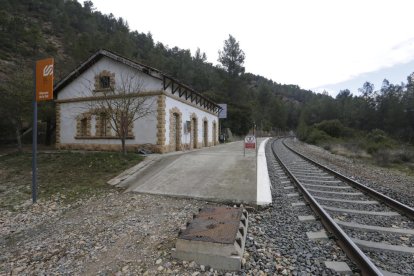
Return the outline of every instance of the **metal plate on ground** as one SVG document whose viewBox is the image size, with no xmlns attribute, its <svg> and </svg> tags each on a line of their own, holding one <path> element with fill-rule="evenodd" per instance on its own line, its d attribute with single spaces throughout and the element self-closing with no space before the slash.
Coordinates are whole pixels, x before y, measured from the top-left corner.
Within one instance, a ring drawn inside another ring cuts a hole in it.
<svg viewBox="0 0 414 276">
<path fill-rule="evenodd" d="M 195 216 L 192 222 L 188 225 L 186 229 L 181 232 L 179 236 L 180 239 L 218 243 L 227 244 L 233 244 L 235 240 L 239 227 L 243 211 L 242 208 L 224 207 L 205 207 Z"/>
</svg>

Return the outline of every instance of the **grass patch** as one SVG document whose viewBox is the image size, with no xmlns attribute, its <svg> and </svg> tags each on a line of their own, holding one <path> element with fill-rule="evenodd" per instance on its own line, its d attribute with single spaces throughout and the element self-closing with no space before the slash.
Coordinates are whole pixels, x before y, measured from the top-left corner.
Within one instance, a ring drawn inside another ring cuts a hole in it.
<svg viewBox="0 0 414 276">
<path fill-rule="evenodd" d="M 140 162 L 143 158 L 136 154 L 130 153 L 125 156 L 119 153 L 107 152 L 54 152 L 50 153 L 38 153 L 38 198 L 41 200 L 47 200 L 56 194 L 60 194 L 65 202 L 71 202 L 75 201 L 79 198 L 88 197 L 102 193 L 112 188 L 106 182 L 124 170 Z M 31 199 L 31 168 L 32 156 L 28 153 L 16 153 L 0 157 L 0 208 L 15 209 L 15 207 L 24 202 Z"/>
</svg>

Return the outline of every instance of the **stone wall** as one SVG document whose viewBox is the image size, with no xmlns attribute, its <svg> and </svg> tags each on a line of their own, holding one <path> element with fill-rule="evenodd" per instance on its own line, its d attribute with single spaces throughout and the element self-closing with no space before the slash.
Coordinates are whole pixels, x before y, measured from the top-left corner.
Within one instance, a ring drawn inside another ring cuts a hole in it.
<svg viewBox="0 0 414 276">
<path fill-rule="evenodd" d="M 175 107 L 169 110 L 169 119 L 170 117 L 169 124 L 169 139 L 170 143 L 169 144 L 168 151 L 176 151 L 176 149 L 181 150 L 182 150 L 181 138 L 183 125 L 182 124 L 182 112 L 176 107 Z M 174 126 L 174 114 L 178 114 L 177 118 L 178 122 L 175 122 L 178 126 L 177 133 L 176 132 L 177 139 L 174 137 L 174 133 L 176 133 L 172 130 L 176 128 L 175 124 Z M 176 146 L 175 143 L 170 142 L 175 140 L 177 140 Z"/>
<path fill-rule="evenodd" d="M 122 146 L 120 141 L 119 140 L 119 144 L 62 144 L 56 145 L 57 149 L 64 150 L 76 150 L 97 151 L 120 151 L 122 150 Z M 135 144 L 131 145 L 126 145 L 126 147 L 127 151 L 132 152 L 137 152 L 139 148 L 144 148 L 149 150 L 155 153 L 162 153 L 166 152 L 166 151 L 165 147 L 160 146 L 156 145 L 152 145 L 146 144 L 142 145 L 138 144 Z"/>
<path fill-rule="evenodd" d="M 166 131 L 165 127 L 166 123 L 166 113 L 165 109 L 166 107 L 165 99 L 166 95 L 159 95 L 157 101 L 157 143 L 156 143 L 159 148 L 166 149 L 165 145 L 166 141 Z"/>
<path fill-rule="evenodd" d="M 56 147 L 58 147 L 59 146 L 61 137 L 60 137 L 61 119 L 61 115 L 60 117 L 61 111 L 60 104 L 58 103 L 56 103 L 55 112 L 56 110 Z"/>
</svg>

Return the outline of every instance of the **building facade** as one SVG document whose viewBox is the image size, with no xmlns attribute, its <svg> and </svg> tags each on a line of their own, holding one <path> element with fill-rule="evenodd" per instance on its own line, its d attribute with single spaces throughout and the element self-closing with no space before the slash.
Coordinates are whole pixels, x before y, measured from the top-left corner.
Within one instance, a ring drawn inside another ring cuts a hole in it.
<svg viewBox="0 0 414 276">
<path fill-rule="evenodd" d="M 79 66 L 55 86 L 56 118 L 56 148 L 63 149 L 103 150 L 117 151 L 121 149 L 121 142 L 108 112 L 104 110 L 99 103 L 111 102 L 111 105 L 124 105 L 124 99 L 131 99 L 145 107 L 145 115 L 128 125 L 125 143 L 128 150 L 136 150 L 142 147 L 158 153 L 192 149 L 211 146 L 218 144 L 218 114 L 220 107 L 215 103 L 178 81 L 155 69 L 125 58 L 106 50 L 100 50 Z"/>
</svg>

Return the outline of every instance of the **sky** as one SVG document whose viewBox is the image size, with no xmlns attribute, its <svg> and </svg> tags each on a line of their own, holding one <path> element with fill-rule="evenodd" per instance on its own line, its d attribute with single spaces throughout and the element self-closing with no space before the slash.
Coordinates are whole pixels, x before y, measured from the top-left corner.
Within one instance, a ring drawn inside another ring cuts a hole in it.
<svg viewBox="0 0 414 276">
<path fill-rule="evenodd" d="M 414 1 L 410 0 L 311 0 L 249 0 L 173 0 L 153 0 L 149 1 L 131 0 L 92 0 L 96 9 L 105 14 L 111 13 L 116 17 L 122 17 L 128 22 L 130 29 L 143 33 L 151 32 L 153 39 L 171 47 L 190 49 L 193 55 L 197 48 L 206 53 L 208 61 L 218 65 L 218 50 L 223 49 L 224 41 L 231 35 L 235 37 L 246 56 L 244 65 L 247 72 L 263 76 L 281 84 L 296 84 L 302 88 L 320 92 L 326 90 L 334 97 L 339 90 L 349 88 L 354 95 L 365 81 L 370 81 L 379 89 L 384 78 L 395 84 L 406 82 L 408 75 L 414 72 L 414 26 L 413 21 Z"/>
</svg>

